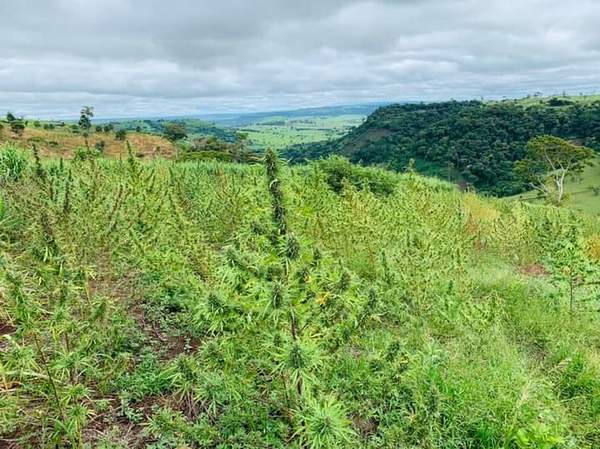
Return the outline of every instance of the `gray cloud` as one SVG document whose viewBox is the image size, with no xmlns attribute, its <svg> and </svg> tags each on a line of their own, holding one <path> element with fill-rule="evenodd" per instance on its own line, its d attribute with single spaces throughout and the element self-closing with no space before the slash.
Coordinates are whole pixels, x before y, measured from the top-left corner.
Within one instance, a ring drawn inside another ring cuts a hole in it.
<svg viewBox="0 0 600 449">
<path fill-rule="evenodd" d="M 546 93 L 592 91 L 600 86 L 600 1 L 586 0 L 571 3 L 560 0 L 351 0 L 219 0 L 26 0 L 0 4 L 0 108 L 31 116 L 64 117 L 75 114 L 83 103 L 94 105 L 99 116 L 163 115 L 241 110 L 274 109 L 379 100 L 422 100 L 519 95 L 540 90 Z"/>
</svg>

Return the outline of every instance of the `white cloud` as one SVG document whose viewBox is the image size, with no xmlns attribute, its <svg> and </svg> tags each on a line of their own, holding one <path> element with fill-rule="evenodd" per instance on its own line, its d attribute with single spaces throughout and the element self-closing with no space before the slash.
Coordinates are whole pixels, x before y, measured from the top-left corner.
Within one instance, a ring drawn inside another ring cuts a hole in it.
<svg viewBox="0 0 600 449">
<path fill-rule="evenodd" d="M 600 83 L 600 2 L 586 0 L 570 3 L 557 0 L 414 0 L 328 1 L 238 0 L 202 1 L 184 0 L 31 0 L 0 3 L 0 107 L 31 116 L 66 116 L 76 114 L 82 104 L 93 104 L 99 116 L 161 115 L 256 109 L 270 109 L 376 100 L 435 99 L 517 95 L 540 90 L 547 92 L 595 90 Z"/>
</svg>

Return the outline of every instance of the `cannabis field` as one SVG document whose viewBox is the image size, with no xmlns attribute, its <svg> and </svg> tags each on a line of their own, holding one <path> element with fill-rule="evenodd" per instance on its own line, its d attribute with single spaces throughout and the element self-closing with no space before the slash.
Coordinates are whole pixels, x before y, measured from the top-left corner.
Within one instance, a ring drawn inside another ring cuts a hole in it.
<svg viewBox="0 0 600 449">
<path fill-rule="evenodd" d="M 461 193 L 450 184 L 409 173 L 394 174 L 333 159 L 290 168 L 269 151 L 262 164 L 244 165 L 208 162 L 139 161 L 133 156 L 117 161 L 80 153 L 72 161 L 40 160 L 31 151 L 7 146 L 0 151 L 0 447 L 27 448 L 446 448 L 600 448 L 600 220 L 571 211 Z"/>
</svg>

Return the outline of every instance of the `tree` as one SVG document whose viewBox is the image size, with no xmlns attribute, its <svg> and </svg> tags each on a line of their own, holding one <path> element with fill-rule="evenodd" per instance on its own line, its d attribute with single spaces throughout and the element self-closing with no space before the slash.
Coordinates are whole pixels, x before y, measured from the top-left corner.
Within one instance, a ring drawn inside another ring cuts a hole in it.
<svg viewBox="0 0 600 449">
<path fill-rule="evenodd" d="M 121 141 L 125 141 L 126 137 L 126 130 L 122 129 L 120 129 L 115 132 L 115 137 L 116 139 Z"/>
<path fill-rule="evenodd" d="M 103 154 L 105 150 L 106 146 L 106 144 L 104 140 L 99 140 L 101 141 L 97 141 L 94 146 L 95 149 L 98 153 Z"/>
<path fill-rule="evenodd" d="M 240 162 L 243 154 L 247 153 L 248 143 L 248 134 L 241 132 L 236 132 L 235 136 L 236 140 L 233 146 L 232 151 L 232 157 L 235 162 Z"/>
<path fill-rule="evenodd" d="M 10 124 L 11 130 L 15 135 L 20 137 L 23 133 L 25 128 L 25 124 L 20 120 L 12 120 L 14 121 L 10 121 Z"/>
<path fill-rule="evenodd" d="M 586 165 L 592 165 L 591 161 L 594 156 L 594 150 L 583 146 L 579 146 L 554 136 L 543 135 L 532 138 L 527 144 L 525 157 L 515 163 L 515 170 L 518 175 L 533 188 L 539 191 L 548 199 L 559 205 L 565 197 L 564 183 L 567 176 L 571 177 L 582 172 Z"/>
<path fill-rule="evenodd" d="M 6 115 L 6 121 L 8 122 L 12 122 L 16 120 L 16 118 L 11 112 L 7 112 Z"/>
<path fill-rule="evenodd" d="M 80 113 L 79 125 L 86 133 L 90 131 L 91 125 L 91 118 L 94 116 L 93 107 L 87 106 L 83 106 Z"/>
<path fill-rule="evenodd" d="M 163 133 L 164 137 L 173 142 L 183 139 L 187 137 L 187 132 L 184 124 L 176 122 L 168 122 L 164 127 Z"/>
</svg>

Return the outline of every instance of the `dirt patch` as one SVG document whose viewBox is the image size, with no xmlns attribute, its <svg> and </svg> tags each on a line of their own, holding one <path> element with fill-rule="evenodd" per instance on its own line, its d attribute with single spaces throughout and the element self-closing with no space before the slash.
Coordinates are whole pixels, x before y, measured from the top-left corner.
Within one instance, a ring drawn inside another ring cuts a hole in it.
<svg viewBox="0 0 600 449">
<path fill-rule="evenodd" d="M 530 277 L 545 277 L 548 273 L 542 265 L 535 263 L 532 264 L 528 264 L 520 267 L 520 273 Z"/>
<path fill-rule="evenodd" d="M 102 440 L 118 444 L 124 445 L 131 448 L 139 448 L 146 447 L 149 440 L 141 423 L 148 420 L 153 413 L 153 408 L 156 406 L 161 407 L 167 400 L 158 396 L 150 396 L 139 402 L 131 404 L 130 408 L 140 414 L 140 423 L 132 422 L 122 414 L 118 398 L 110 398 L 110 409 L 104 413 L 95 416 L 93 420 L 87 425 L 84 431 L 84 440 L 92 444 Z"/>
<path fill-rule="evenodd" d="M 0 336 L 9 335 L 15 333 L 17 329 L 13 326 L 11 324 L 5 323 L 1 323 L 0 321 Z"/>
<path fill-rule="evenodd" d="M 86 140 L 82 135 L 73 133 L 66 129 L 46 130 L 35 128 L 26 128 L 22 136 L 18 137 L 4 133 L 4 136 L 0 136 L 0 143 L 7 142 L 13 142 L 25 148 L 29 148 L 35 143 L 43 157 L 58 157 L 68 159 L 72 157 L 76 148 L 85 146 Z M 160 157 L 171 158 L 174 153 L 173 144 L 161 136 L 143 133 L 129 132 L 126 139 L 130 143 L 135 155 L 141 158 L 149 158 Z M 104 142 L 104 156 L 118 159 L 127 157 L 126 143 L 116 139 L 114 133 L 94 132 L 87 139 L 90 148 L 94 148 L 97 143 Z"/>
<path fill-rule="evenodd" d="M 17 442 L 16 438 L 9 438 L 3 439 L 5 438 L 0 438 L 0 449 L 20 449 L 23 447 Z"/>
<path fill-rule="evenodd" d="M 378 421 L 372 418 L 366 419 L 355 414 L 352 418 L 352 422 L 355 429 L 363 436 L 368 436 L 376 432 L 379 424 Z"/>
</svg>

